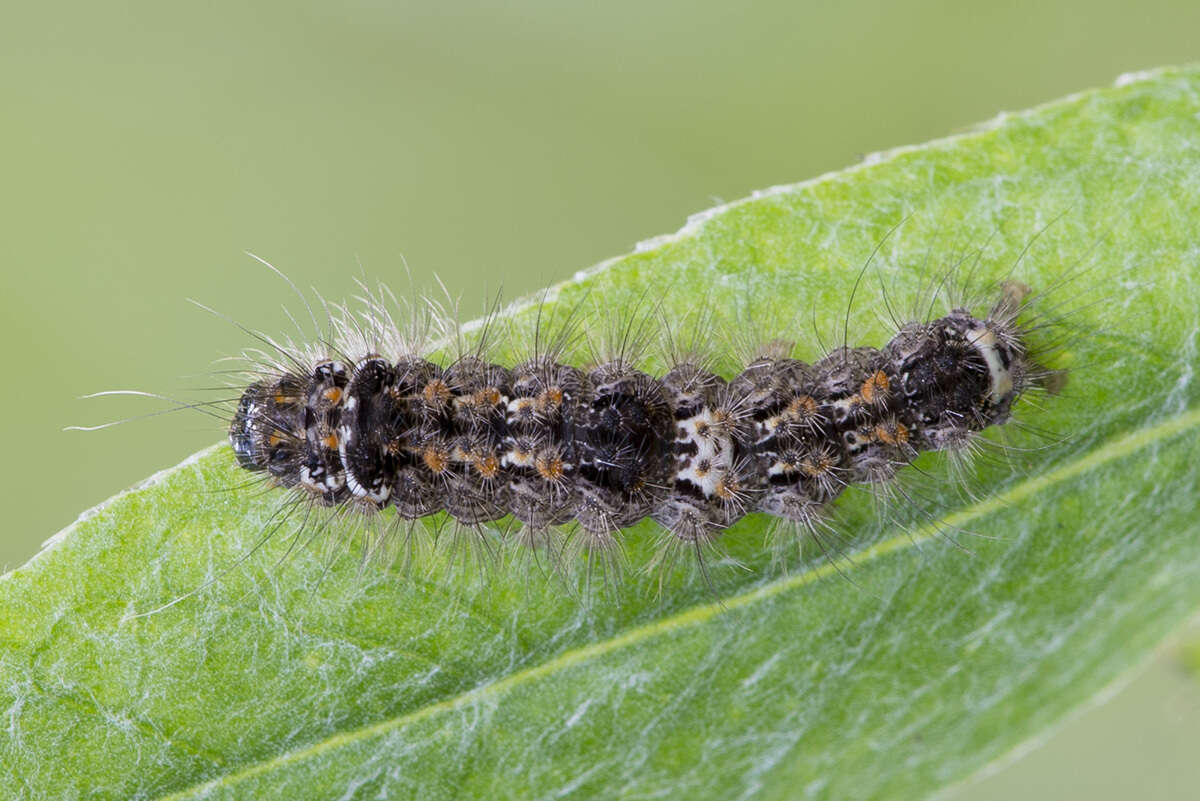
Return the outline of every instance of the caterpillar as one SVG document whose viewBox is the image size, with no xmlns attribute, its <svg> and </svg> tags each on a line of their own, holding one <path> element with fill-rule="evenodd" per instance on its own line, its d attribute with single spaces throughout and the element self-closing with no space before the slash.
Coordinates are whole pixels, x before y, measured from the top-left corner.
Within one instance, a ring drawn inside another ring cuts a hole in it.
<svg viewBox="0 0 1200 801">
<path fill-rule="evenodd" d="M 976 316 L 963 305 L 936 319 L 904 322 L 882 348 L 844 344 L 811 363 L 792 358 L 777 342 L 757 347 L 739 372 L 725 379 L 697 352 L 674 353 L 661 376 L 641 371 L 626 322 L 612 352 L 583 365 L 564 356 L 572 325 L 550 338 L 538 331 L 532 353 L 508 366 L 488 360 L 488 339 L 440 361 L 413 331 L 434 329 L 443 341 L 461 338 L 448 318 L 436 314 L 398 326 L 382 291 L 364 294 L 362 311 L 332 307 L 330 345 L 303 347 L 266 338 L 228 426 L 229 439 L 239 467 L 292 494 L 297 504 L 376 518 L 388 508 L 398 524 L 444 514 L 463 527 L 478 529 L 507 521 L 533 542 L 544 542 L 546 533 L 570 528 L 589 552 L 620 549 L 623 531 L 647 518 L 661 526 L 669 547 L 703 548 L 717 542 L 725 530 L 747 514 L 762 513 L 818 535 L 837 496 L 855 484 L 886 491 L 898 471 L 925 451 L 971 452 L 983 430 L 1007 423 L 1018 400 L 1032 389 L 1058 389 L 1064 373 L 1044 367 L 1022 321 L 1032 296 L 1029 288 L 1011 279 L 997 289 L 987 312 Z"/>
</svg>

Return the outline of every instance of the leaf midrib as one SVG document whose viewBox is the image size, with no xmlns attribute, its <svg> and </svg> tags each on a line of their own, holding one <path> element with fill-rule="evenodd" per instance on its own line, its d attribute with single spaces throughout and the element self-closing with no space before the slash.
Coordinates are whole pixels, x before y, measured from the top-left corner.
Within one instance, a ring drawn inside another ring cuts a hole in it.
<svg viewBox="0 0 1200 801">
<path fill-rule="evenodd" d="M 489 697 L 502 695 L 513 687 L 545 677 L 659 635 L 682 629 L 803 587 L 843 569 L 832 563 L 824 563 L 804 573 L 785 577 L 729 598 L 706 603 L 629 630 L 614 637 L 566 651 L 552 659 L 455 696 L 387 720 L 337 734 L 320 741 L 159 798 L 159 801 L 177 801 L 242 781 L 405 726 Z M 929 523 L 918 529 L 875 544 L 855 554 L 854 567 L 917 546 L 941 534 L 947 527 L 955 528 L 1019 502 L 1095 468 L 1130 455 L 1143 448 L 1200 425 L 1200 406 L 1150 427 L 1143 428 L 1108 441 L 1079 458 Z"/>
</svg>

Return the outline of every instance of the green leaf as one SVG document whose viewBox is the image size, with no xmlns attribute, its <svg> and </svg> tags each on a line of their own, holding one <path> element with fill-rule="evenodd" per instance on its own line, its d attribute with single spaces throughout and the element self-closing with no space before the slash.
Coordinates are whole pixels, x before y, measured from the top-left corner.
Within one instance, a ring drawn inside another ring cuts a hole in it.
<svg viewBox="0 0 1200 801">
<path fill-rule="evenodd" d="M 0 687 L 5 735 L 0 740 L 0 788 L 24 799 L 99 798 L 923 798 L 963 778 L 1034 736 L 1138 664 L 1200 603 L 1200 387 L 1200 68 L 1141 76 L 988 124 L 965 135 L 871 158 L 861 166 L 707 211 L 674 235 L 584 273 L 551 293 L 547 311 L 568 308 L 583 295 L 619 318 L 650 306 L 677 320 L 707 300 L 720 324 L 744 338 L 788 337 L 805 358 L 840 340 L 845 315 L 855 344 L 883 344 L 890 312 L 929 298 L 929 276 L 1015 277 L 1049 293 L 1046 307 L 1070 311 L 1063 325 L 1036 334 L 1069 341 L 1057 362 L 1073 371 L 1065 393 L 1016 410 L 1031 433 L 997 432 L 1019 447 L 957 479 L 936 455 L 905 471 L 909 495 L 883 511 L 866 491 L 839 499 L 837 525 L 845 555 L 830 562 L 817 553 L 791 572 L 761 544 L 766 519 L 752 516 L 722 538 L 731 559 L 710 564 L 711 589 L 693 573 L 672 578 L 659 598 L 656 576 L 633 572 L 614 590 L 580 598 L 518 562 L 437 572 L 361 562 L 345 537 L 326 530 L 297 547 L 284 530 L 254 551 L 277 505 L 273 495 L 242 487 L 227 446 L 213 448 L 89 513 L 28 564 L 0 579 Z M 655 549 L 655 529 L 647 524 L 629 533 L 630 562 L 643 563 Z M 534 314 L 526 305 L 509 312 L 518 325 Z M 736 348 L 719 345 L 726 368 Z"/>
</svg>

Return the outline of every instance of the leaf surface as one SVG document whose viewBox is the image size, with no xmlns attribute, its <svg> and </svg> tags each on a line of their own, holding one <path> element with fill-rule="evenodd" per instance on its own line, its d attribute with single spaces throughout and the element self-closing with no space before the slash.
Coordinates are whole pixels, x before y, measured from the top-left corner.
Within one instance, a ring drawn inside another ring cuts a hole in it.
<svg viewBox="0 0 1200 801">
<path fill-rule="evenodd" d="M 1161 71 L 995 121 L 967 134 L 874 157 L 853 168 L 698 214 L 683 230 L 577 276 L 545 297 L 542 315 L 590 302 L 617 319 L 678 320 L 708 308 L 724 370 L 732 369 L 738 339 L 787 338 L 808 359 L 842 340 L 881 346 L 895 317 L 921 310 L 941 276 L 978 285 L 1009 275 L 1047 293 L 1045 308 L 1063 321 L 1034 334 L 1066 343 L 1055 358 L 1072 373 L 1064 393 L 1016 410 L 1023 431 L 1005 430 L 964 478 L 932 455 L 905 471 L 904 493 L 883 509 L 867 492 L 849 492 L 837 503 L 838 556 L 830 561 L 812 547 L 800 565 L 774 558 L 762 542 L 767 519 L 753 515 L 722 537 L 727 558 L 709 561 L 710 587 L 693 572 L 672 575 L 659 596 L 656 575 L 632 572 L 614 589 L 579 598 L 506 550 L 480 570 L 458 561 L 442 570 L 368 563 L 335 531 L 298 544 L 283 530 L 256 549 L 278 506 L 274 496 L 243 487 L 227 446 L 216 447 L 93 510 L 33 560 L 0 580 L 0 692 L 6 732 L 0 741 L 0 794 L 27 799 L 96 798 L 925 798 L 1032 738 L 1145 660 L 1155 646 L 1200 604 L 1200 387 L 1200 68 Z M 644 564 L 657 547 L 654 526 L 642 525 L 627 534 L 630 564 Z M 528 303 L 505 312 L 518 329 L 538 313 Z"/>
</svg>

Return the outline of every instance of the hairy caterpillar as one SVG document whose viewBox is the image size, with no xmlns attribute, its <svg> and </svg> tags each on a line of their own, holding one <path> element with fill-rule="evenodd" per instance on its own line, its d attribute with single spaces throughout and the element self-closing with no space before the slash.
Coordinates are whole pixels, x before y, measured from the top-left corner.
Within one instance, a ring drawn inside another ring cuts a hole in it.
<svg viewBox="0 0 1200 801">
<path fill-rule="evenodd" d="M 905 322 L 883 348 L 839 346 L 812 364 L 788 357 L 777 344 L 759 349 L 742 370 L 728 380 L 712 371 L 697 353 L 674 354 L 666 372 L 657 376 L 641 371 L 628 332 L 616 351 L 588 366 L 565 361 L 561 348 L 572 328 L 510 367 L 489 361 L 487 340 L 441 361 L 401 332 L 381 293 L 368 293 L 358 314 L 339 306 L 331 317 L 335 337 L 324 349 L 299 349 L 268 339 L 273 354 L 241 393 L 227 433 L 240 466 L 294 493 L 300 504 L 363 512 L 370 517 L 390 507 L 398 524 L 446 512 L 458 525 L 478 528 L 507 519 L 525 531 L 525 540 L 542 541 L 547 533 L 570 525 L 589 552 L 620 547 L 621 531 L 649 517 L 668 533 L 670 545 L 702 546 L 716 541 L 725 529 L 750 512 L 764 512 L 817 534 L 833 500 L 854 483 L 882 489 L 923 450 L 967 452 L 980 432 L 1010 420 L 1013 405 L 1025 393 L 1061 376 L 1040 365 L 1020 321 L 1030 288 L 1009 280 L 980 317 L 961 307 L 933 320 Z M 444 318 L 424 322 L 451 340 L 458 335 Z"/>
<path fill-rule="evenodd" d="M 722 371 L 707 342 L 710 320 L 701 312 L 693 340 L 683 346 L 665 322 L 658 371 L 642 364 L 653 344 L 655 315 L 640 313 L 614 322 L 605 338 L 591 330 L 605 326 L 576 307 L 558 323 L 539 314 L 530 346 L 493 311 L 473 338 L 432 300 L 403 305 L 387 289 L 361 287 L 358 305 L 325 304 L 325 334 L 294 342 L 245 329 L 263 344 L 243 354 L 250 366 L 235 381 L 236 400 L 186 406 L 221 407 L 237 464 L 268 487 L 284 489 L 287 499 L 266 535 L 286 524 L 321 533 L 332 518 L 364 522 L 375 543 L 411 539 L 423 518 L 473 534 L 468 541 L 490 543 L 497 537 L 549 548 L 555 564 L 570 564 L 573 550 L 610 564 L 622 551 L 625 530 L 647 518 L 662 530 L 659 562 L 672 563 L 679 550 L 692 550 L 703 569 L 703 552 L 748 513 L 762 513 L 824 545 L 832 503 L 849 487 L 862 485 L 886 498 L 896 490 L 897 472 L 926 450 L 971 455 L 983 430 L 1009 422 L 1014 404 L 1033 389 L 1057 390 L 1064 373 L 1044 366 L 1048 350 L 1029 336 L 1042 322 L 1031 310 L 1039 295 L 1013 279 L 984 290 L 987 306 L 955 296 L 948 314 L 893 318 L 894 334 L 881 348 L 849 344 L 850 299 L 842 343 L 809 362 L 790 357 L 791 345 L 776 339 L 743 347 L 740 366 Z M 587 337 L 591 353 L 582 358 L 572 344 Z M 934 294 L 955 281 L 947 274 Z M 305 300 L 315 329 L 322 328 Z"/>
</svg>

